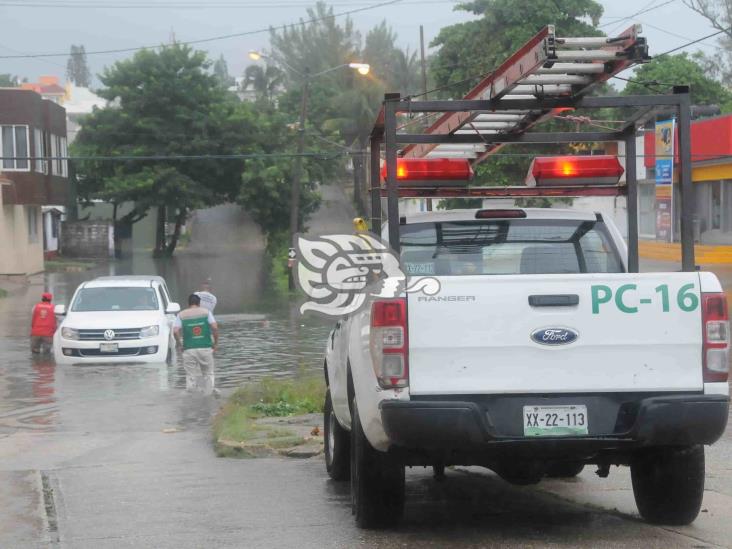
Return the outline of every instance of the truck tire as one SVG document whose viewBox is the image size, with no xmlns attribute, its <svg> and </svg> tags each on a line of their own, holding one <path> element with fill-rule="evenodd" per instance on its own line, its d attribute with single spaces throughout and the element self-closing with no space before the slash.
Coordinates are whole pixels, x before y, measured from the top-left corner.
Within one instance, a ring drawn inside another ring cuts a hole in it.
<svg viewBox="0 0 732 549">
<path fill-rule="evenodd" d="M 580 474 L 584 468 L 584 464 L 581 462 L 576 462 L 571 461 L 567 462 L 558 462 L 550 465 L 547 469 L 546 476 L 550 478 L 573 478 Z"/>
<path fill-rule="evenodd" d="M 340 426 L 333 411 L 331 395 L 329 389 L 327 389 L 325 398 L 324 413 L 324 418 L 325 460 L 327 472 L 332 479 L 336 481 L 344 481 L 349 479 L 350 473 L 350 434 Z"/>
<path fill-rule="evenodd" d="M 640 454 L 631 462 L 632 485 L 636 503 L 641 516 L 650 523 L 670 525 L 687 525 L 694 521 L 700 510 L 704 491 L 705 473 L 704 447 L 701 445 L 691 447 L 654 449 Z"/>
<path fill-rule="evenodd" d="M 354 398 L 351 434 L 351 490 L 352 512 L 355 516 L 356 523 L 359 528 L 374 529 L 390 528 L 396 525 L 402 517 L 404 507 L 405 485 L 405 476 L 404 465 L 389 454 L 375 450 L 370 444 L 363 432 L 356 403 Z"/>
</svg>

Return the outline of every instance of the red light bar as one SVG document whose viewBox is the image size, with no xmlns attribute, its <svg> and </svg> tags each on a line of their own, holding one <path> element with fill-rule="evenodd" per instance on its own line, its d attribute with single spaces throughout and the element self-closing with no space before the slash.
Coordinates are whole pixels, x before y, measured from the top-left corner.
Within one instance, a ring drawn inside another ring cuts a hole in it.
<svg viewBox="0 0 732 549">
<path fill-rule="evenodd" d="M 531 166 L 526 182 L 527 186 L 580 185 L 617 185 L 624 170 L 616 156 L 608 155 L 599 155 L 595 156 L 579 156 L 539 157 L 535 158 Z"/>
<path fill-rule="evenodd" d="M 437 158 L 397 158 L 397 181 L 400 185 L 409 186 L 433 186 L 435 182 L 439 182 L 440 186 L 451 185 L 460 185 L 471 180 L 474 174 L 469 159 Z M 382 180 L 386 179 L 386 165 L 382 164 L 381 173 Z"/>
<path fill-rule="evenodd" d="M 476 212 L 475 217 L 477 219 L 489 219 L 500 218 L 504 219 L 509 218 L 526 218 L 527 214 L 524 210 L 516 209 L 484 209 Z"/>
</svg>

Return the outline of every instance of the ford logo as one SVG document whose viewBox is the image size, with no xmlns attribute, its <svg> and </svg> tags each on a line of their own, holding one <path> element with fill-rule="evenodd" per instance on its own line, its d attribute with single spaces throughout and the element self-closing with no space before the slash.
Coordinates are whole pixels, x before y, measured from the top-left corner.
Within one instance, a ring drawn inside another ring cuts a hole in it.
<svg viewBox="0 0 732 549">
<path fill-rule="evenodd" d="M 569 344 L 575 341 L 579 335 L 576 331 L 568 328 L 563 328 L 555 327 L 553 328 L 544 328 L 534 331 L 531 335 L 531 339 L 537 343 L 544 345 L 552 345 L 552 346 Z"/>
</svg>

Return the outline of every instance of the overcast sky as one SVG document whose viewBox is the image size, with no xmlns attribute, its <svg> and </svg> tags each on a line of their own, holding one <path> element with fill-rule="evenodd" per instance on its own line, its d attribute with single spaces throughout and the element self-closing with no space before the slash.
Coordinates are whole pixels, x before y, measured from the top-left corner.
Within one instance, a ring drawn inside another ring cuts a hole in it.
<svg viewBox="0 0 732 549">
<path fill-rule="evenodd" d="M 87 51 L 137 47 L 169 42 L 172 31 L 178 41 L 193 40 L 260 29 L 295 22 L 306 15 L 305 8 L 313 3 L 305 0 L 123 0 L 0 0 L 0 55 L 35 53 L 68 52 L 70 44 L 83 44 Z M 706 21 L 684 6 L 681 0 L 602 0 L 605 12 L 602 22 L 604 31 L 621 31 L 632 22 L 644 24 L 644 34 L 648 39 L 652 53 L 658 53 L 713 32 Z M 454 11 L 455 0 L 403 0 L 397 3 L 360 12 L 351 16 L 357 28 L 364 32 L 384 19 L 397 31 L 401 45 L 419 48 L 419 26 L 424 25 L 427 43 L 445 26 L 468 20 L 472 17 L 464 11 Z M 268 32 L 216 41 L 197 46 L 215 58 L 223 54 L 233 75 L 239 75 L 250 61 L 247 57 L 248 50 L 266 48 L 268 44 Z M 0 59 L 0 73 L 11 73 L 34 80 L 44 73 L 64 76 L 66 56 L 40 59 Z M 96 75 L 103 67 L 131 54 L 101 54 L 89 56 L 90 67 Z M 332 0 L 336 13 L 379 3 L 380 0 Z M 177 7 L 117 9 L 111 6 L 122 6 L 169 3 Z M 712 53 L 715 48 L 715 38 L 685 51 L 700 49 Z M 617 20 L 653 6 L 658 8 L 630 20 Z M 180 6 L 197 4 L 205 7 L 184 8 Z M 56 3 L 59 7 L 45 7 Z M 81 4 L 85 7 L 70 7 Z"/>
</svg>

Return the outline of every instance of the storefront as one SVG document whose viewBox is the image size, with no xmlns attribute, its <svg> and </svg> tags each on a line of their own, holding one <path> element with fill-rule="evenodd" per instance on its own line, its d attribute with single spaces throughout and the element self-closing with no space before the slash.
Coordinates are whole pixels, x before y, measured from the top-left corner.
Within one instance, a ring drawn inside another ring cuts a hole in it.
<svg viewBox="0 0 732 549">
<path fill-rule="evenodd" d="M 732 114 L 693 122 L 691 129 L 692 153 L 692 179 L 695 191 L 695 238 L 698 243 L 714 245 L 732 245 Z M 655 239 L 656 215 L 655 182 L 655 155 L 654 130 L 649 130 L 645 135 L 644 143 L 646 176 L 639 189 L 639 225 L 642 238 Z M 678 170 L 675 169 L 673 191 L 674 240 L 678 242 L 679 226 L 679 211 L 680 195 L 678 183 Z M 677 150 L 673 164 L 678 165 Z"/>
</svg>

